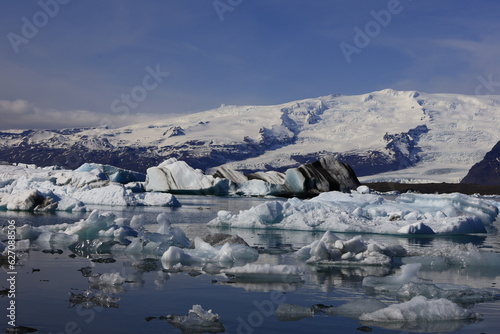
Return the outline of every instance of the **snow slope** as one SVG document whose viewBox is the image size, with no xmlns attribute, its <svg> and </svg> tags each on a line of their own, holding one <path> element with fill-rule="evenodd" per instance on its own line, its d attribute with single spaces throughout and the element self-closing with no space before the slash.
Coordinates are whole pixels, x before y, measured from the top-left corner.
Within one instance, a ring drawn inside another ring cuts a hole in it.
<svg viewBox="0 0 500 334">
<path fill-rule="evenodd" d="M 85 162 L 100 162 L 143 172 L 149 167 L 157 165 L 167 158 L 174 157 L 202 170 L 224 165 L 247 172 L 262 170 L 282 170 L 315 160 L 326 154 L 335 154 L 338 159 L 351 165 L 362 181 L 392 180 L 418 182 L 457 182 L 466 175 L 471 166 L 480 161 L 499 139 L 498 122 L 500 115 L 500 96 L 471 96 L 452 94 L 431 94 L 387 89 L 369 94 L 350 96 L 332 95 L 269 106 L 226 106 L 199 113 L 116 129 L 94 128 L 89 129 L 5 131 L 0 133 L 0 160 L 35 163 L 39 165 L 62 165 L 75 168 Z"/>
</svg>

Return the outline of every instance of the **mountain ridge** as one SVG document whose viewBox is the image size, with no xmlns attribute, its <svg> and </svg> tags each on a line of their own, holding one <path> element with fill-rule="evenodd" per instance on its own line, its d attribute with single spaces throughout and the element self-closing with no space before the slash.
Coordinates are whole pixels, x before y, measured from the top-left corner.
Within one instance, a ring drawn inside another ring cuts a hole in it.
<svg viewBox="0 0 500 334">
<path fill-rule="evenodd" d="M 434 94 L 386 89 L 380 91 L 359 95 L 331 95 L 266 106 L 225 106 L 193 114 L 113 129 L 97 128 L 55 130 L 9 130 L 0 132 L 0 160 L 75 168 L 85 162 L 104 163 L 142 172 L 168 158 L 174 157 L 202 170 L 209 170 L 222 165 L 248 173 L 263 170 L 283 170 L 316 160 L 331 153 L 339 160 L 349 164 L 363 181 L 457 182 L 466 175 L 471 166 L 480 161 L 500 138 L 496 125 L 500 116 L 500 96 L 472 96 L 456 94 Z"/>
</svg>

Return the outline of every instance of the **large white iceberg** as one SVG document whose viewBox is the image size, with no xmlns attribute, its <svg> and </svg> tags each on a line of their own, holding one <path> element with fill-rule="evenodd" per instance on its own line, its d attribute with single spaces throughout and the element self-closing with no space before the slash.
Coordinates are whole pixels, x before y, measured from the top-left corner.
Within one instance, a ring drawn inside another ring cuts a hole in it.
<svg viewBox="0 0 500 334">
<path fill-rule="evenodd" d="M 172 192 L 185 193 L 216 194 L 227 194 L 229 191 L 229 180 L 214 177 L 210 175 L 205 175 L 201 170 L 193 168 L 183 161 L 178 161 L 175 157 L 162 162 L 158 167 L 152 167 L 147 169 L 147 175 L 145 183 L 145 187 L 146 191 Z"/>
<path fill-rule="evenodd" d="M 499 209 L 488 201 L 458 193 L 441 195 L 435 194 L 404 194 L 397 196 L 394 201 L 387 199 L 380 195 L 355 192 L 349 194 L 338 192 L 326 192 L 312 199 L 304 200 L 293 198 L 286 201 L 275 200 L 266 202 L 236 214 L 226 211 L 219 211 L 217 217 L 207 225 L 212 226 L 251 228 L 264 228 L 298 230 L 318 230 L 340 232 L 358 232 L 389 234 L 447 234 L 486 233 L 498 216 Z"/>
</svg>

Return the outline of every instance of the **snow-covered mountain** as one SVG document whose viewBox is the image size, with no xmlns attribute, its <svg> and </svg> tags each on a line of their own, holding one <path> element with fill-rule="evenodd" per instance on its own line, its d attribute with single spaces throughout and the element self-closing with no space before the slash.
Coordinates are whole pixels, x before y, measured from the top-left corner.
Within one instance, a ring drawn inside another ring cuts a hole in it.
<svg viewBox="0 0 500 334">
<path fill-rule="evenodd" d="M 338 159 L 351 165 L 362 181 L 394 180 L 420 182 L 457 182 L 466 175 L 471 166 L 482 160 L 484 156 L 500 139 L 500 96 L 470 96 L 454 94 L 429 94 L 412 91 L 396 91 L 388 89 L 368 94 L 352 96 L 333 95 L 268 106 L 226 106 L 199 113 L 115 129 L 98 128 L 55 130 L 16 130 L 0 132 L 0 160 L 48 165 L 62 165 L 75 168 L 85 162 L 105 163 L 142 172 L 169 157 L 184 160 L 192 166 L 205 170 L 225 164 L 244 172 L 263 170 L 282 170 L 315 160 L 327 154 L 334 154 Z"/>
</svg>

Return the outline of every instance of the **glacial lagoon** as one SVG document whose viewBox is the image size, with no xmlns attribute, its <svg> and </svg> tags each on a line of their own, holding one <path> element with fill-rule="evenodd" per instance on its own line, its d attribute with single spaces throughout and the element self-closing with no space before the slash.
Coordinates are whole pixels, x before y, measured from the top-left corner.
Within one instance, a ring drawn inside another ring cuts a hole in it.
<svg viewBox="0 0 500 334">
<path fill-rule="evenodd" d="M 500 286 L 500 239 L 498 232 L 492 231 L 487 234 L 447 235 L 394 235 L 351 233 L 335 233 L 340 239 L 349 240 L 358 235 L 382 245 L 399 245 L 407 251 L 406 256 L 393 256 L 391 265 L 373 265 L 309 263 L 296 257 L 296 251 L 322 238 L 325 232 L 210 227 L 206 224 L 215 218 L 220 209 L 236 213 L 267 201 L 259 198 L 197 196 L 178 196 L 182 206 L 177 208 L 87 206 L 104 212 L 112 212 L 115 216 L 130 219 L 135 215 L 143 215 L 146 231 L 157 232 L 157 214 L 165 213 L 174 227 L 180 227 L 190 239 L 212 233 L 237 234 L 258 251 L 258 259 L 251 263 L 295 267 L 300 271 L 299 280 L 284 276 L 240 278 L 223 273 L 215 264 L 199 264 L 166 266 L 157 255 L 123 253 L 83 255 L 66 248 L 48 250 L 33 244 L 27 252 L 17 250 L 18 261 L 15 265 L 15 299 L 8 296 L 8 265 L 4 263 L 0 276 L 0 286 L 3 290 L 0 305 L 6 315 L 10 300 L 15 300 L 15 325 L 30 327 L 42 333 L 183 333 L 198 332 L 193 328 L 177 328 L 168 321 L 167 315 L 187 315 L 194 305 L 200 305 L 205 311 L 212 310 L 226 333 L 322 333 L 326 332 L 355 333 L 371 331 L 375 333 L 495 333 L 500 325 L 500 296 L 496 293 Z M 421 309 L 432 304 L 415 305 L 416 313 L 424 317 L 413 321 L 374 321 L 359 314 L 368 312 L 372 304 L 403 305 L 417 299 L 404 298 L 403 294 L 422 286 L 434 288 L 455 301 L 460 308 L 475 316 L 464 319 L 429 320 Z M 14 220 L 17 227 L 27 224 L 34 226 L 70 224 L 88 217 L 90 212 L 69 213 L 65 212 L 33 214 L 23 212 L 1 211 L 0 216 L 3 226 Z M 405 283 L 402 267 L 420 263 L 413 277 L 406 278 L 419 281 L 402 292 L 401 287 L 375 288 L 366 282 L 386 282 L 384 278 L 399 278 Z M 7 328 L 9 319 L 4 315 L 0 321 L 1 328 Z M 109 280 L 95 280 L 95 276 Z"/>
</svg>

